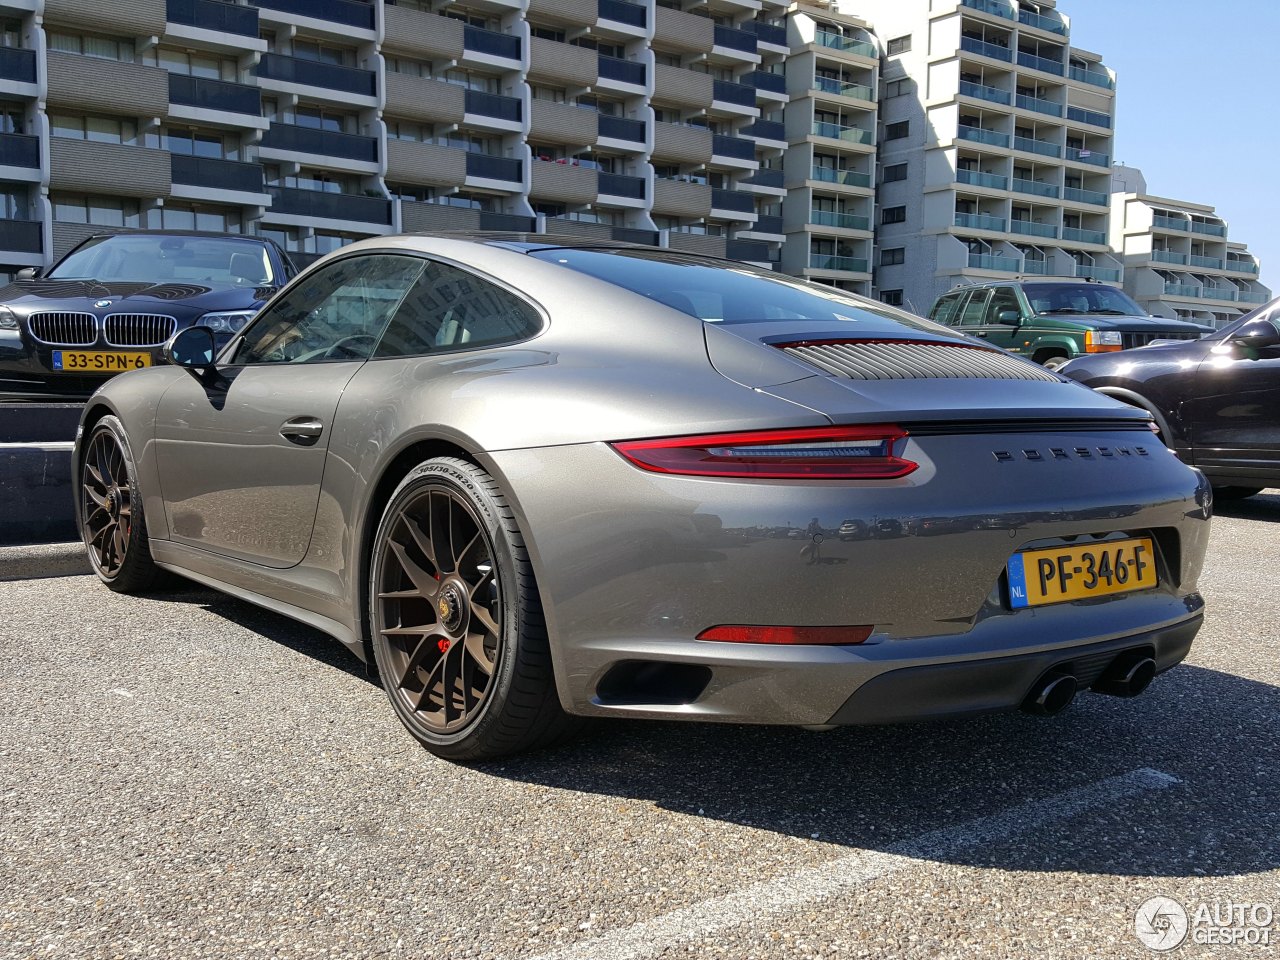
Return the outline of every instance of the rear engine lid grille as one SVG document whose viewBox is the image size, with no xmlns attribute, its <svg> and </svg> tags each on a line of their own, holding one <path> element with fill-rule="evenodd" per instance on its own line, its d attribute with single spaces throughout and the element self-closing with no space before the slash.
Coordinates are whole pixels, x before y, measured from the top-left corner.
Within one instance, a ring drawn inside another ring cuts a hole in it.
<svg viewBox="0 0 1280 960">
<path fill-rule="evenodd" d="M 94 314 L 67 312 L 43 312 L 31 315 L 29 319 L 30 329 L 33 337 L 43 343 L 62 346 L 91 346 L 97 341 L 97 323 Z"/>
<path fill-rule="evenodd" d="M 1200 339 L 1201 334 L 1192 332 L 1176 331 L 1150 333 L 1142 332 L 1122 332 L 1122 342 L 1123 348 L 1128 349 L 1144 346 L 1156 340 L 1176 340 L 1183 341 Z"/>
<path fill-rule="evenodd" d="M 854 380 L 976 379 L 1060 382 L 1060 378 L 1047 370 L 1005 353 L 981 347 L 918 341 L 888 340 L 821 340 L 773 344 L 785 353 L 838 377 Z"/>
<path fill-rule="evenodd" d="M 176 319 L 170 316 L 149 314 L 120 313 L 108 315 L 105 319 L 105 337 L 108 344 L 121 347 L 145 347 L 161 345 L 172 336 L 176 328 Z"/>
</svg>

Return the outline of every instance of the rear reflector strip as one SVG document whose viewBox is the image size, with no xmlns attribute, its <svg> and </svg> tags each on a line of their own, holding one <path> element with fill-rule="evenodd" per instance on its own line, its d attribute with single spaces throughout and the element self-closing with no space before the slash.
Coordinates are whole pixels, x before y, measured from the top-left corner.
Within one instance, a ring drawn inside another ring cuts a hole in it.
<svg viewBox="0 0 1280 960">
<path fill-rule="evenodd" d="M 873 625 L 821 627 L 747 625 L 720 625 L 705 630 L 697 636 L 697 640 L 740 643 L 786 645 L 847 645 L 863 643 L 872 633 Z"/>
</svg>

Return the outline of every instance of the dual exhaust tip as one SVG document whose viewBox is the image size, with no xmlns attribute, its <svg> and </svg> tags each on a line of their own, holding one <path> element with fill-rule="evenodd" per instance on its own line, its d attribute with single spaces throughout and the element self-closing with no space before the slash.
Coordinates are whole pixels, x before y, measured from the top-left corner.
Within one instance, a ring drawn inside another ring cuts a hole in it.
<svg viewBox="0 0 1280 960">
<path fill-rule="evenodd" d="M 1092 684 L 1091 689 L 1100 693 L 1125 698 L 1136 697 L 1146 690 L 1154 677 L 1156 667 L 1154 659 L 1143 651 L 1133 651 L 1118 656 L 1106 669 L 1100 678 Z M 1079 688 L 1078 680 L 1071 674 L 1055 670 L 1048 673 L 1038 680 L 1021 705 L 1021 710 L 1035 715 L 1052 716 L 1064 711 L 1073 700 Z"/>
</svg>

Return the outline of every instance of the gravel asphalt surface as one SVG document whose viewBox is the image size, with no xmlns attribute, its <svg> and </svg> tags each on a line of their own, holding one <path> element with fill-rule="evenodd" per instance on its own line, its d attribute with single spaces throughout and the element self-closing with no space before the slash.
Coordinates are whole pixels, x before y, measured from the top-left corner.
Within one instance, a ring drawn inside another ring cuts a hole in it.
<svg viewBox="0 0 1280 960">
<path fill-rule="evenodd" d="M 1278 916 L 1269 933 L 1280 944 L 1280 575 L 1280 490 L 1240 504 L 1221 504 L 1202 587 L 1211 613 L 1188 661 L 1133 702 L 1088 695 L 1053 720 L 1009 713 L 965 722 L 829 732 L 637 722 L 593 724 L 584 737 L 554 752 L 468 767 L 439 762 L 410 739 L 361 665 L 336 643 L 298 624 L 196 586 L 149 598 L 117 597 L 91 578 L 75 546 L 0 548 L 0 957 L 301 958 L 305 957 L 516 958 L 1155 957 L 1135 936 L 1135 913 L 1147 898 L 1164 894 L 1186 905 L 1267 904 Z M 1191 938 L 1169 956 L 1255 956 L 1261 945 L 1203 945 Z"/>
</svg>

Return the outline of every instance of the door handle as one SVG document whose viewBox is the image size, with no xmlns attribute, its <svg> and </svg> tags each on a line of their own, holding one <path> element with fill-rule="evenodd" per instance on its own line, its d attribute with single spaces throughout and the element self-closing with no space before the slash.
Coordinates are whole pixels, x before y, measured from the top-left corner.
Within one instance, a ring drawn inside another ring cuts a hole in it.
<svg viewBox="0 0 1280 960">
<path fill-rule="evenodd" d="M 989 336 L 989 333 L 986 331 L 975 331 L 976 336 L 985 338 Z"/>
<path fill-rule="evenodd" d="M 323 434 L 324 425 L 318 418 L 310 417 L 297 417 L 284 422 L 279 432 L 282 437 L 292 442 L 303 444 L 312 444 Z"/>
</svg>

